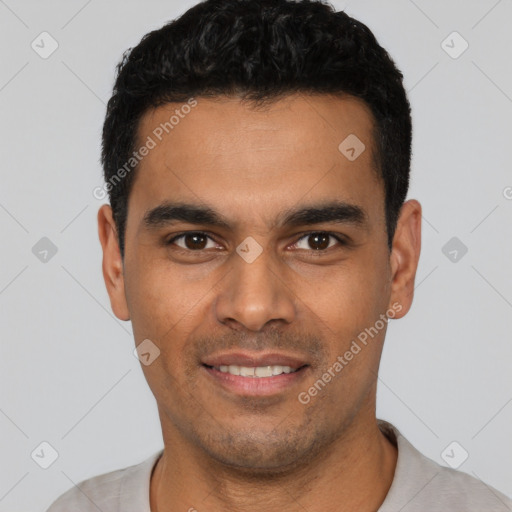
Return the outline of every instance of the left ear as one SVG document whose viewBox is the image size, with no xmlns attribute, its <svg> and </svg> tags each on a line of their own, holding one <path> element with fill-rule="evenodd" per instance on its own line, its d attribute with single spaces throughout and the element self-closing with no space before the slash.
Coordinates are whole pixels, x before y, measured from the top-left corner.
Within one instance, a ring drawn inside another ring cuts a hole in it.
<svg viewBox="0 0 512 512">
<path fill-rule="evenodd" d="M 391 294 L 389 307 L 397 303 L 401 305 L 401 309 L 393 308 L 396 312 L 395 318 L 401 318 L 408 312 L 411 306 L 414 294 L 415 277 L 421 249 L 421 227 L 422 211 L 421 204 L 416 200 L 412 199 L 405 202 L 402 206 L 393 240 L 392 250 L 390 255 L 391 275 Z"/>
</svg>

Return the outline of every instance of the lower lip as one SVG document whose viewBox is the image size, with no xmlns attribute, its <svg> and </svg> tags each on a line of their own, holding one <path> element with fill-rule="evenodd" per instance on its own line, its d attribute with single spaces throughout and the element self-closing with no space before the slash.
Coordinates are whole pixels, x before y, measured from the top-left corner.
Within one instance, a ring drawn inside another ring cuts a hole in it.
<svg viewBox="0 0 512 512">
<path fill-rule="evenodd" d="M 280 392 L 296 384 L 303 379 L 308 367 L 304 367 L 294 372 L 286 374 L 286 373 L 270 377 L 244 377 L 222 372 L 214 368 L 203 365 L 203 367 L 214 380 L 225 388 L 232 392 L 248 396 L 269 396 Z"/>
</svg>

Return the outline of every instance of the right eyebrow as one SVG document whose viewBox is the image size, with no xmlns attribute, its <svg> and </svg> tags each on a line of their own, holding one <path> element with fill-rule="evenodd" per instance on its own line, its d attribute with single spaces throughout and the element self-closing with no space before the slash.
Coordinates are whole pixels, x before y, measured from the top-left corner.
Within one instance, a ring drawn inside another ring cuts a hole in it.
<svg viewBox="0 0 512 512">
<path fill-rule="evenodd" d="M 164 203 L 147 212 L 144 216 L 143 221 L 144 225 L 149 228 L 156 228 L 179 221 L 194 224 L 208 225 L 214 227 L 220 227 L 226 229 L 230 229 L 231 227 L 227 220 L 212 209 L 208 207 L 184 203 Z"/>
</svg>

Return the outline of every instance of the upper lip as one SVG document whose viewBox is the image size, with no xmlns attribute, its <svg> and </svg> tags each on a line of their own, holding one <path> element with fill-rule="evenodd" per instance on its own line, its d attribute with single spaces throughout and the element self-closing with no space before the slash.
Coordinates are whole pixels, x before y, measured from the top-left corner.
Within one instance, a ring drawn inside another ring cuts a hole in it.
<svg viewBox="0 0 512 512">
<path fill-rule="evenodd" d="M 297 369 L 308 364 L 305 359 L 297 356 L 275 352 L 221 352 L 206 357 L 201 361 L 204 365 L 218 367 L 222 365 L 228 366 L 235 365 L 250 367 L 275 366 L 274 365 L 288 366 L 293 369 Z"/>
</svg>

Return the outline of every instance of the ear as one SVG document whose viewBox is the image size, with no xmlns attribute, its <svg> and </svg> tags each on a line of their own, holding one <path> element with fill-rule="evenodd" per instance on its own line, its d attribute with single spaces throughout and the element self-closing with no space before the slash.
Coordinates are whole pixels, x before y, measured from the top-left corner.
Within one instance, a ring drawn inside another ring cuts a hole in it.
<svg viewBox="0 0 512 512">
<path fill-rule="evenodd" d="M 117 231 L 110 206 L 105 204 L 101 206 L 98 212 L 98 231 L 103 253 L 102 268 L 105 283 L 110 299 L 112 309 L 117 318 L 121 320 L 129 320 L 130 316 L 126 301 L 123 268 L 123 263 L 119 247 L 118 240 Z"/>
<path fill-rule="evenodd" d="M 422 211 L 420 203 L 416 200 L 412 199 L 404 203 L 401 209 L 393 241 L 392 249 L 390 257 L 391 273 L 391 291 L 389 307 L 397 303 L 401 305 L 401 309 L 393 308 L 396 312 L 395 318 L 402 318 L 409 310 L 413 301 L 415 277 L 419 259 L 421 247 L 421 225 Z"/>
</svg>

